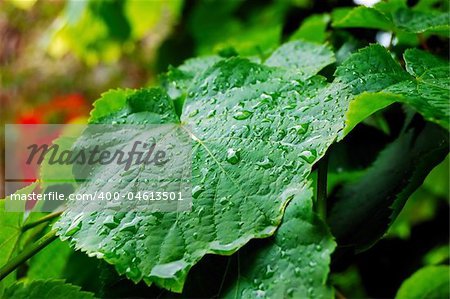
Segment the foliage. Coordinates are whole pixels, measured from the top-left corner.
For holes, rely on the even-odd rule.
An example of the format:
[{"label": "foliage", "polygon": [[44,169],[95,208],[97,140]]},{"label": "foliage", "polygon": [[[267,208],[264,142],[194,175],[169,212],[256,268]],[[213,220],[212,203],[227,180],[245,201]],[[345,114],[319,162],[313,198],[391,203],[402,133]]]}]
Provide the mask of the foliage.
[{"label": "foliage", "polygon": [[5,293],[3,298],[50,298],[61,299],[65,298],[84,299],[89,299],[94,298],[93,294],[86,292],[80,291],[80,287],[77,287],[69,284],[65,284],[64,281],[58,280],[49,280],[45,281],[41,280],[36,280],[28,284],[24,283],[17,283],[8,288]]},{"label": "foliage", "polygon": [[448,266],[430,266],[421,269],[415,273],[403,283],[395,297],[399,299],[406,298],[446,298],[450,295],[449,282],[449,278],[448,274],[450,270]]},{"label": "foliage", "polygon": [[[6,297],[107,297],[116,291],[124,296],[150,297],[303,298],[331,298],[341,291],[347,296],[373,295],[367,284],[360,256],[376,252],[377,244],[398,236],[413,238],[417,223],[437,218],[438,204],[448,209],[448,179],[448,164],[440,164],[449,154],[450,76],[444,43],[448,43],[449,17],[445,4],[434,1],[420,1],[411,8],[402,0],[382,1],[371,7],[339,7],[326,11],[309,2],[275,1],[269,4],[245,4],[236,1],[185,3],[178,1],[140,4],[135,0],[121,2],[69,1],[64,11],[66,25],[58,28],[51,50],[52,54],[72,52],[86,62],[115,61],[129,45],[141,39],[160,22],[161,14],[167,13],[184,25],[179,37],[190,36],[193,47],[190,52],[200,56],[188,59],[176,67],[170,65],[150,87],[108,90],[94,104],[88,122],[92,124],[176,124],[192,137],[192,210],[180,212],[117,212],[110,210],[90,212],[88,203],[84,212],[70,205],[53,225],[49,222],[24,231],[24,214],[6,212],[1,201],[0,265],[8,265],[16,251],[27,252],[28,245],[50,231],[60,238],[33,256],[24,269],[19,268],[3,280],[0,287]],[[405,270],[388,296],[407,298],[448,297],[448,245],[448,239],[438,238],[420,248],[419,258],[428,266],[414,264]],[[120,170],[115,165],[99,165],[90,170],[90,180],[74,184],[76,193],[90,193],[100,189],[146,191],[146,170],[134,165],[124,176],[140,178],[139,183],[123,184],[116,179]],[[425,191],[432,213],[414,218],[403,206]],[[118,144],[133,138],[125,134],[117,140],[107,133],[95,139],[85,134],[78,140],[86,145]],[[309,13],[289,29],[290,9],[296,5]],[[41,170],[41,189],[52,188],[45,180],[48,171],[68,171],[45,164]],[[391,42],[385,47],[377,43],[373,31],[391,33]],[[173,47],[165,56],[170,62],[184,59]],[[80,267],[90,269],[78,278],[73,272]],[[109,183],[101,187],[95,182],[101,179]],[[46,265],[52,271],[41,271]]]}]

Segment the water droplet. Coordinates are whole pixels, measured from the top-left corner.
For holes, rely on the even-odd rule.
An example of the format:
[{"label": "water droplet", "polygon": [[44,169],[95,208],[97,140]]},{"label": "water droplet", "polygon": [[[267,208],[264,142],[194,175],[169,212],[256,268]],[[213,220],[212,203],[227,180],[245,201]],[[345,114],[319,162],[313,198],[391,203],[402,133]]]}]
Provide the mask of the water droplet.
[{"label": "water droplet", "polygon": [[261,97],[261,99],[268,101],[273,100],[272,96],[265,93],[262,93],[260,97]]},{"label": "water droplet", "polygon": [[103,222],[103,225],[110,229],[112,229],[116,228],[119,224],[120,223],[116,222],[113,215],[108,215]]},{"label": "water droplet", "polygon": [[292,297],[294,294],[295,289],[293,288],[289,288],[287,291],[287,295],[290,297]]},{"label": "water droplet", "polygon": [[199,111],[200,110],[197,109],[193,110],[190,114],[189,112],[189,117],[193,117],[197,115],[199,112]]},{"label": "water droplet", "polygon": [[301,268],[299,267],[295,267],[294,272],[296,276],[300,276],[301,272]]},{"label": "water droplet", "polygon": [[204,207],[200,207],[197,212],[198,216],[200,217],[205,214],[205,208]]},{"label": "water droplet", "polygon": [[222,197],[219,201],[220,204],[222,205],[226,205],[229,201],[227,197]]},{"label": "water droplet", "polygon": [[240,150],[236,150],[232,148],[229,148],[227,151],[227,155],[226,160],[231,164],[237,164],[240,160]]},{"label": "water droplet", "polygon": [[291,103],[287,105],[284,107],[284,109],[289,110],[295,109],[297,106],[297,104],[295,103]]},{"label": "water droplet", "polygon": [[192,197],[194,198],[198,198],[199,196],[204,190],[203,186],[197,185],[192,188]]},{"label": "water droplet", "polygon": [[274,165],[273,161],[268,157],[265,157],[264,159],[256,163],[256,165],[265,169],[268,169],[273,167]]},{"label": "water droplet", "polygon": [[255,297],[258,298],[264,298],[266,293],[266,292],[262,290],[259,290],[255,291]]},{"label": "water droplet", "polygon": [[265,273],[265,278],[269,278],[273,276],[275,272],[273,268],[269,265],[267,265]]},{"label": "water droplet", "polygon": [[138,267],[132,266],[134,267],[128,267],[126,270],[126,275],[133,280],[137,280],[141,278],[141,273]]},{"label": "water droplet", "polygon": [[252,112],[247,110],[240,110],[236,112],[233,116],[236,120],[243,120],[249,118],[252,114]]},{"label": "water droplet", "polygon": [[313,163],[315,160],[317,155],[314,150],[310,151],[308,150],[306,150],[300,153],[300,157],[308,163]]},{"label": "water droplet", "polygon": [[138,224],[140,220],[139,218],[135,218],[130,222],[126,223],[120,227],[120,231],[122,232],[127,231],[132,233],[136,233],[138,229]]},{"label": "water droplet", "polygon": [[81,229],[82,223],[81,218],[82,220],[83,214],[84,213],[81,213],[74,217],[74,218],[71,225],[69,227],[66,232],[67,237],[68,236],[72,236],[73,235]]},{"label": "water droplet", "polygon": [[216,115],[216,110],[212,110],[207,114],[207,118],[210,118]]}]

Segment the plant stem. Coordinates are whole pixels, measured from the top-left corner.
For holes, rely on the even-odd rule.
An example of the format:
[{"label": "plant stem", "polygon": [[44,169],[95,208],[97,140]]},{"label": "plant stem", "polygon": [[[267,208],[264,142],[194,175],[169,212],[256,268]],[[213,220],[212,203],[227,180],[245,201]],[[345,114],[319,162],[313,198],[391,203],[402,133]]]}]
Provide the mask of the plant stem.
[{"label": "plant stem", "polygon": [[45,222],[47,222],[61,215],[63,213],[61,212],[54,212],[56,213],[49,214],[35,221],[31,222],[27,224],[22,227],[22,232],[23,232],[36,226]]},{"label": "plant stem", "polygon": [[430,51],[429,47],[428,47],[425,37],[424,38],[423,34],[418,34],[418,37],[420,44],[424,50],[429,51]]},{"label": "plant stem", "polygon": [[319,163],[318,167],[317,188],[317,195],[316,210],[320,217],[324,220],[326,220],[326,214],[327,189],[327,185],[328,163],[328,154],[326,154]]},{"label": "plant stem", "polygon": [[56,234],[56,230],[52,230],[27,248],[9,261],[6,265],[0,268],[0,281],[12,272],[19,266],[34,255],[44,248],[57,238]]}]

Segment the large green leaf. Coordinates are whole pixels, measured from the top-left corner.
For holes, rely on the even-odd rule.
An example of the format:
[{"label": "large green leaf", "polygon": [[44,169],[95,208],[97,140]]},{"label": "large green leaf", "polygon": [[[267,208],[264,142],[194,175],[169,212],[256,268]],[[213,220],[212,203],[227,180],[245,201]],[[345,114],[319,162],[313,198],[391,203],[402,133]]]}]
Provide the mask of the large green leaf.
[{"label": "large green leaf", "polygon": [[423,11],[416,9],[407,8],[405,1],[388,1],[379,3],[372,7],[361,6],[354,8],[340,8],[335,10],[332,15],[333,22],[332,25],[338,28],[364,28],[379,29],[385,31],[392,31],[398,33],[432,33],[449,36],[450,16],[449,12],[429,11]]},{"label": "large green leaf", "polygon": [[[335,82],[329,84],[322,78],[313,74],[332,60],[324,47],[316,66],[301,62],[292,63],[289,69],[286,58],[290,54],[300,58],[301,49],[315,49],[298,42],[293,42],[279,48],[267,62],[268,66],[237,57],[215,61],[210,64],[204,60],[197,61],[190,70],[177,69],[178,75],[169,78],[168,83],[175,84],[181,80],[180,88],[171,96],[185,98],[183,110],[179,112],[171,99],[162,89],[143,89],[130,94],[119,94],[124,107],[114,107],[109,115],[101,115],[97,122],[133,124],[152,123],[176,123],[190,133],[193,147],[192,180],[194,186],[192,211],[173,213],[128,212],[112,215],[110,210],[84,214],[69,208],[56,225],[62,238],[69,239],[75,247],[106,260],[114,265],[120,274],[124,274],[135,282],[143,280],[177,292],[181,291],[188,271],[207,253],[230,255],[253,238],[263,238],[272,235],[281,222],[285,206],[299,193],[313,166],[343,130],[345,115],[351,97],[362,92],[377,92],[403,81],[414,80],[412,76],[403,70],[381,46],[371,46],[352,56],[337,70]],[[121,173],[119,169],[109,166],[94,170],[93,181],[81,184],[80,191],[93,192],[99,188],[95,183],[96,178],[109,179]],[[101,137],[98,142],[113,140],[108,136]],[[118,187],[111,183],[109,191],[116,191]],[[147,189],[144,183],[135,191]],[[119,186],[124,190],[130,186]]]},{"label": "large green leaf", "polygon": [[450,270],[449,266],[429,266],[421,269],[416,272],[410,277],[404,281],[397,293],[395,299],[435,299],[448,298],[450,295],[450,275],[449,277]]},{"label": "large green leaf", "polygon": [[245,247],[239,251],[240,265],[239,275],[232,286],[226,291],[224,297],[228,298],[332,298],[332,290],[326,284],[329,268],[330,256],[335,246],[333,239],[326,226],[312,211],[312,199],[313,193],[311,188],[305,186],[302,191],[298,193],[288,205],[282,223],[273,238],[267,240],[266,244],[259,251],[254,251]]},{"label": "large green leaf", "polygon": [[23,282],[17,283],[11,286],[6,290],[3,299],[15,299],[42,298],[63,299],[67,298],[76,299],[91,299],[95,298],[93,294],[88,292],[81,291],[79,287],[70,284],[66,284],[63,280],[39,280],[26,283]]},{"label": "large green leaf", "polygon": [[[87,213],[80,215],[75,211],[67,211],[57,225],[63,238],[70,238],[76,247],[103,258],[116,265],[117,271],[136,281],[143,279],[148,283],[154,282],[163,287],[180,292],[188,270],[206,253],[231,254],[253,238],[267,237],[273,233],[281,221],[285,205],[299,190],[299,185],[309,173],[312,166],[324,153],[342,127],[342,120],[346,105],[346,97],[341,101],[331,100],[338,89],[328,89],[325,81],[317,76],[303,83],[298,72],[256,64],[242,58],[231,58],[217,63],[208,69],[191,84],[181,119],[183,125],[190,130],[193,136],[193,184],[195,190],[202,190],[202,194],[195,194],[191,212],[169,213],[129,213],[120,217],[115,228],[108,228],[110,213],[100,212],[93,215]],[[116,122],[136,123],[156,119],[156,114],[175,115],[167,96],[149,97],[144,95],[155,93],[154,89],[139,91],[127,98],[127,106],[116,113]],[[83,190],[97,190],[94,184],[87,183],[82,186]],[[113,169],[100,169],[101,174],[118,173]],[[134,234],[125,228],[131,223],[136,224]]]},{"label": "large green leaf", "polygon": [[360,179],[344,186],[332,201],[334,203],[328,220],[331,229],[340,244],[347,246],[354,246],[358,250],[365,249],[370,246],[384,234],[390,224],[396,217],[411,194],[421,185],[427,174],[447,156],[449,149],[449,143],[447,131],[433,124],[428,124],[423,128],[410,128],[384,149],[374,163]]}]

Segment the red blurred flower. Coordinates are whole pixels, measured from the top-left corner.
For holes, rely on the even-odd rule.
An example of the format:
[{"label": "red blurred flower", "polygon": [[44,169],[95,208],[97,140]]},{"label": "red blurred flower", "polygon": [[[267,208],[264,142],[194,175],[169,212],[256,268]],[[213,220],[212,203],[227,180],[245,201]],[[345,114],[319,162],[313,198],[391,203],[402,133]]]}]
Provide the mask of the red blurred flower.
[{"label": "red blurred flower", "polygon": [[70,122],[79,117],[88,115],[90,107],[82,95],[75,93],[60,96],[56,96],[46,103],[35,106],[32,110],[21,113],[16,119],[16,123],[25,124],[42,124],[47,123],[62,124]]}]

